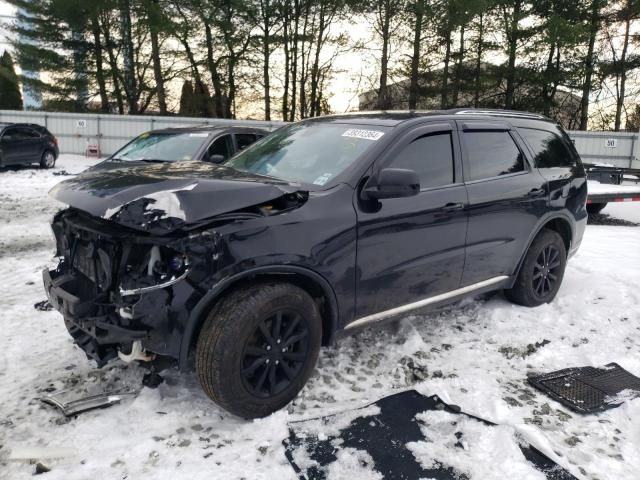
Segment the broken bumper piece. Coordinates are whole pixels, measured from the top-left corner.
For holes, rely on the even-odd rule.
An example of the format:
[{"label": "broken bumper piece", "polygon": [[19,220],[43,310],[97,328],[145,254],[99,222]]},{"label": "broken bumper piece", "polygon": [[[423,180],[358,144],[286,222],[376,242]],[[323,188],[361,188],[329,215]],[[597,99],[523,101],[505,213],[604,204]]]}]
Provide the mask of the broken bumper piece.
[{"label": "broken bumper piece", "polygon": [[113,405],[118,404],[123,400],[137,396],[137,392],[124,392],[114,393],[106,392],[102,394],[94,395],[82,398],[72,399],[66,400],[63,398],[66,392],[63,391],[56,394],[51,394],[40,398],[41,402],[57,407],[67,418],[90,410],[109,407]]},{"label": "broken bumper piece", "polygon": [[63,315],[66,327],[76,343],[87,355],[91,359],[95,360],[100,368],[112,359],[118,356],[117,345],[130,345],[147,337],[148,332],[144,330],[124,327],[118,323],[114,305],[109,305],[106,296],[99,295],[87,298],[83,296],[82,287],[82,279],[78,276],[71,274],[60,274],[54,270],[43,270],[43,281],[46,294],[51,305]]}]

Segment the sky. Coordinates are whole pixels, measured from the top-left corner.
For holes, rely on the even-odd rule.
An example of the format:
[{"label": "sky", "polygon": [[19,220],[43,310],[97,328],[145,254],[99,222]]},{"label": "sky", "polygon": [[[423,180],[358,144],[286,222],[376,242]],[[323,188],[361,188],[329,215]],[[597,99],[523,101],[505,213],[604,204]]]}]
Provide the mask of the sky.
[{"label": "sky", "polygon": [[7,42],[6,31],[2,27],[8,20],[7,18],[3,18],[3,16],[8,15],[12,15],[14,12],[14,8],[6,3],[7,2],[0,1],[0,52],[4,51],[4,49],[8,46]]}]

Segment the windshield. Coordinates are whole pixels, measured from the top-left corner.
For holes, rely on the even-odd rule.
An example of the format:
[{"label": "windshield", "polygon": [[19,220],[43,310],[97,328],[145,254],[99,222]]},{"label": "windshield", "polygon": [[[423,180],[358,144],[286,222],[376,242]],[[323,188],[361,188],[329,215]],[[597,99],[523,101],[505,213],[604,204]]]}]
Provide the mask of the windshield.
[{"label": "windshield", "polygon": [[370,148],[388,131],[388,127],[372,126],[359,126],[347,124],[310,123],[295,124],[278,130],[229,160],[225,165],[237,170],[274,177],[288,181],[312,184],[321,186],[326,184],[345,170],[359,157]]},{"label": "windshield", "polygon": [[144,160],[167,161],[193,160],[202,145],[208,139],[209,133],[161,133],[149,132],[141,135],[113,155],[113,159],[119,160],[138,161]]}]

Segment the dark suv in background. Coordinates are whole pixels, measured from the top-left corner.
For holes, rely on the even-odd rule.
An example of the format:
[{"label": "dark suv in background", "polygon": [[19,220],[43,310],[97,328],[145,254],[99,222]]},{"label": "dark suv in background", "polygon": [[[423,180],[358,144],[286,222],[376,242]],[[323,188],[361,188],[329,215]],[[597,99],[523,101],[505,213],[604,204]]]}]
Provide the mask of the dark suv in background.
[{"label": "dark suv in background", "polygon": [[13,124],[0,124],[0,167],[11,165],[26,165],[37,163],[43,168],[51,168],[54,166],[59,154],[58,142],[55,136],[50,133],[45,127],[36,124],[18,123]]},{"label": "dark suv in background", "polygon": [[55,186],[50,195],[71,206],[55,215],[52,226],[57,242],[58,267],[43,272],[45,290],[78,345],[100,365],[116,357],[149,361],[158,356],[176,359],[182,370],[194,365],[205,392],[223,407],[243,417],[264,416],[286,405],[299,391],[312,373],[321,345],[330,343],[339,332],[350,331],[420,309],[432,308],[489,290],[503,290],[510,300],[530,308],[552,301],[561,285],[567,259],[579,248],[586,223],[587,183],[581,161],[566,133],[553,122],[538,115],[504,111],[453,110],[436,112],[382,112],[315,118],[283,127],[220,165],[195,161],[152,164],[86,173]]}]

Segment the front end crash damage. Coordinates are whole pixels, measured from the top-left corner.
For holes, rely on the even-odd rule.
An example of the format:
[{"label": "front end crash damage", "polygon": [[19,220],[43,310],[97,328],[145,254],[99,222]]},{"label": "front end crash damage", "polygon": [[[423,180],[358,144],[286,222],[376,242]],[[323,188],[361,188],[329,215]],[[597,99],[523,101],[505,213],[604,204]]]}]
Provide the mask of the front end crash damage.
[{"label": "front end crash damage", "polygon": [[[157,354],[178,360],[183,335],[191,311],[211,286],[212,276],[234,259],[225,259],[225,239],[217,230],[222,226],[283,213],[305,204],[308,197],[306,192],[280,192],[280,196],[274,199],[191,224],[185,224],[183,219],[159,214],[158,202],[136,199],[111,214],[110,221],[71,207],[58,213],[52,223],[59,263],[55,269],[43,271],[44,286],[50,303],[63,314],[66,327],[77,345],[100,366],[117,357],[126,360],[151,360]],[[142,205],[147,205],[136,216],[134,212]]]},{"label": "front end crash damage", "polygon": [[[67,329],[78,345],[100,366],[119,355],[129,358],[136,352],[135,346],[141,346],[142,350],[176,358],[179,352],[181,329],[188,311],[188,303],[199,296],[199,290],[186,280],[189,274],[196,280],[206,272],[214,270],[219,238],[212,231],[178,237],[151,237],[90,216],[73,209],[61,211],[54,219],[52,226],[56,239],[59,262],[56,269],[43,271],[44,286],[50,303],[63,314]],[[135,358],[144,358],[141,351]]]}]

